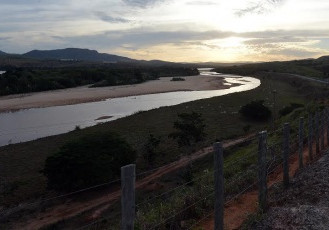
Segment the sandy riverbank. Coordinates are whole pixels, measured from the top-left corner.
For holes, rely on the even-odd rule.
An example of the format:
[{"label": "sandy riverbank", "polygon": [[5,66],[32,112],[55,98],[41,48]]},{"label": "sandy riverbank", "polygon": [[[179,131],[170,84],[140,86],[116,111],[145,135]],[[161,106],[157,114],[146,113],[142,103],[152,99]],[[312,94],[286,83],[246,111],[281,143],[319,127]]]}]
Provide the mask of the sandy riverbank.
[{"label": "sandy riverbank", "polygon": [[180,91],[193,91],[226,89],[232,87],[232,86],[225,84],[226,82],[224,78],[211,76],[195,76],[185,77],[186,81],[170,81],[172,78],[161,78],[158,80],[151,81],[135,85],[116,86],[97,88],[89,88],[86,86],[61,90],[15,95],[0,97],[0,112],[11,111],[15,110],[42,107],[58,106],[63,105],[76,104],[88,102],[104,100],[110,98],[122,97],[149,94],[169,92]]}]

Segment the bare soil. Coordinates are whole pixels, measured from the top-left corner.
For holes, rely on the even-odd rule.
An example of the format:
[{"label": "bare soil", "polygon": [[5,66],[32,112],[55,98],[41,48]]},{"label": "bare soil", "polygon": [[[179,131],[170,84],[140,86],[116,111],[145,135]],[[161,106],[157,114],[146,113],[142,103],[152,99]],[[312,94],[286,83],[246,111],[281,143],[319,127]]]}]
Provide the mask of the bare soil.
[{"label": "bare soil", "polygon": [[174,82],[168,77],[133,85],[115,86],[95,88],[90,88],[87,86],[42,92],[23,94],[4,96],[0,97],[0,112],[12,111],[22,109],[66,105],[90,102],[99,101],[111,98],[123,97],[141,95],[159,93],[181,91],[187,91],[214,90],[231,88],[237,85],[233,85],[229,86],[225,85],[225,81],[222,77],[206,76],[197,75],[195,76],[183,77],[187,80],[183,81]]},{"label": "bare soil", "polygon": [[[27,220],[16,220],[12,228],[15,229],[39,229],[74,217],[82,213],[92,210],[91,214],[87,217],[89,221],[95,220],[116,201],[120,198],[121,194],[120,188],[111,193],[106,193],[96,197],[91,197],[87,200],[83,201],[76,201],[58,205],[38,214],[32,218]],[[200,159],[213,152],[213,147],[207,147],[188,156],[183,157],[177,161],[171,163],[159,168],[151,174],[136,182],[136,189],[152,189],[153,184],[152,182],[165,175],[173,172],[188,165],[192,161]],[[241,143],[248,139],[254,135],[248,135],[248,136],[226,141],[222,144],[226,148]]]},{"label": "bare soil", "polygon": [[[224,221],[225,229],[240,229],[242,225],[251,214],[255,214],[258,210],[257,201],[258,203],[258,190],[254,188],[243,194],[236,199],[232,202],[225,206]],[[268,185],[270,193],[276,186],[280,185],[283,179],[283,169],[281,164],[268,176]],[[289,162],[289,170],[290,178],[294,177],[299,170],[298,153],[296,152],[290,157]],[[309,166],[319,158],[323,153],[323,152],[319,155],[315,155],[313,162],[310,162],[308,155],[308,149],[306,146],[303,151],[303,161],[306,165],[305,168],[316,168],[319,166],[315,165]],[[209,230],[214,229],[214,217],[213,215],[201,223],[199,227],[203,227],[204,229]],[[268,224],[260,225],[260,228],[257,227],[257,229],[300,229],[298,228],[290,228],[288,223],[290,222],[286,221],[286,228],[274,228]],[[275,202],[273,201],[280,201],[279,197],[286,197],[282,195],[282,188],[281,193],[274,198],[270,198],[269,205],[272,206]],[[294,182],[292,182],[291,191],[296,191],[294,188]],[[297,194],[303,193],[305,189],[300,189]],[[315,192],[314,195],[318,193],[318,192],[313,191],[317,188],[310,190],[311,193]],[[329,177],[328,177],[328,189],[327,191],[329,195]],[[315,152],[315,143],[313,146],[313,155]],[[329,175],[329,164],[326,171]],[[281,221],[279,218],[276,223],[280,223]],[[286,200],[290,199],[289,194]],[[312,180],[312,176],[308,179]],[[329,145],[326,143],[326,147]],[[329,163],[329,158],[327,162]]]}]

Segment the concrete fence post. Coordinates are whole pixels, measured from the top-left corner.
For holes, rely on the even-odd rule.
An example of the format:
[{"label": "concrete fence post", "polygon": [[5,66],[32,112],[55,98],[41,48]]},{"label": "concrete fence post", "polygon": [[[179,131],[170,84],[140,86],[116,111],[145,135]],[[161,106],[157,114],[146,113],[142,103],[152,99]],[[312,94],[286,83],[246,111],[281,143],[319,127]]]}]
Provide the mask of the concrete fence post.
[{"label": "concrete fence post", "polygon": [[304,139],[303,141],[304,135],[304,118],[302,117],[300,117],[299,124],[299,168],[303,168],[303,147]]},{"label": "concrete fence post", "polygon": [[321,136],[321,149],[323,152],[324,148],[324,130],[325,120],[324,115],[325,117],[324,112],[324,110],[322,110],[321,113],[321,124],[320,122],[321,126],[320,124]]},{"label": "concrete fence post", "polygon": [[308,144],[309,156],[309,160],[312,161],[313,159],[313,120],[311,112],[308,117]]},{"label": "concrete fence post", "polygon": [[290,146],[289,147],[290,142],[289,140],[290,134],[290,127],[289,123],[285,123],[284,125],[283,132],[283,183],[285,188],[288,188],[289,186],[289,164]]},{"label": "concrete fence post", "polygon": [[327,143],[327,147],[329,147],[329,109],[327,106],[326,111],[326,124],[325,128],[326,126],[326,131]]},{"label": "concrete fence post", "polygon": [[130,164],[132,165],[128,165],[121,168],[121,200],[122,218],[121,229],[124,230],[133,230],[134,228],[135,210],[135,185],[136,175],[135,170],[136,168],[134,164]]},{"label": "concrete fence post", "polygon": [[315,134],[316,150],[316,154],[319,154],[320,150],[319,135],[319,114],[320,113],[316,112],[315,117]]},{"label": "concrete fence post", "polygon": [[267,133],[268,132],[264,131],[259,133],[258,157],[258,167],[259,191],[259,197],[258,195],[259,203],[259,210],[264,211],[266,210],[267,206],[267,176],[266,157],[266,145]]},{"label": "concrete fence post", "polygon": [[214,149],[214,174],[215,184],[214,182],[215,190],[215,213],[214,230],[224,230],[224,186],[223,165],[223,148],[222,143],[216,142],[213,147]]}]

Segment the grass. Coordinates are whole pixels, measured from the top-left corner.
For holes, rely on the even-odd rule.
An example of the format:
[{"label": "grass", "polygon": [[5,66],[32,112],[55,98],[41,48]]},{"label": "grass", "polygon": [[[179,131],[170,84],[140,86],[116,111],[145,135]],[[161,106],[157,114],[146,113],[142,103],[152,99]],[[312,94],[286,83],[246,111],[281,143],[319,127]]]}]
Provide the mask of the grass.
[{"label": "grass", "polygon": [[[158,149],[154,167],[160,166],[178,159],[181,155],[186,155],[205,146],[209,146],[216,141],[240,136],[245,134],[243,127],[250,125],[250,133],[269,127],[272,122],[252,122],[242,119],[238,113],[240,107],[253,100],[265,100],[265,105],[273,108],[273,97],[272,90],[277,90],[276,103],[276,112],[292,103],[306,104],[310,103],[310,97],[319,100],[319,93],[324,93],[325,89],[310,90],[316,87],[314,83],[296,84],[293,80],[277,77],[274,73],[270,75],[257,75],[263,82],[259,88],[249,91],[186,103],[177,106],[165,107],[145,112],[135,114],[129,117],[110,122],[85,129],[76,130],[66,134],[44,138],[26,143],[12,145],[0,148],[0,161],[2,165],[0,172],[4,179],[1,191],[1,205],[8,207],[23,202],[32,201],[41,197],[51,196],[56,193],[46,190],[46,179],[41,172],[46,158],[56,152],[67,140],[74,139],[88,133],[111,130],[120,134],[137,150],[139,156],[141,156],[149,134],[161,137],[161,143]],[[201,113],[205,121],[207,137],[204,142],[189,147],[179,148],[173,140],[168,138],[168,134],[173,131],[173,125],[178,113],[194,111]],[[255,144],[231,150],[224,162],[232,162],[249,153],[251,154],[255,149]],[[225,175],[233,178],[237,173],[247,169],[254,163],[256,158],[252,157],[250,159],[226,170]],[[212,157],[198,162],[198,170],[193,173],[196,178],[212,165]],[[137,162],[138,172],[145,171],[148,167],[140,157]],[[173,186],[181,180],[179,176],[175,175],[168,179]],[[226,192],[233,194],[239,188],[240,184],[236,184]],[[293,113],[281,119],[277,123],[293,118]],[[248,178],[253,178],[255,174],[250,171]],[[248,180],[238,182],[244,184],[252,180]],[[189,194],[197,194],[193,188]],[[178,207],[184,203],[177,202]],[[301,90],[307,86],[308,90]],[[206,187],[201,191],[208,191]],[[163,189],[168,189],[167,185]],[[163,209],[167,210],[164,205]]]},{"label": "grass", "polygon": [[[0,148],[0,160],[2,163],[1,173],[5,179],[6,187],[16,184],[9,196],[2,196],[1,203],[7,205],[24,201],[42,196],[46,191],[46,180],[40,172],[43,168],[44,164],[46,158],[54,153],[68,140],[77,138],[87,133],[111,130],[123,136],[137,151],[140,156],[143,151],[143,147],[150,133],[162,138],[158,149],[154,167],[162,165],[173,161],[204,146],[210,146],[214,141],[224,139],[233,138],[244,134],[243,128],[247,125],[251,126],[250,133],[259,130],[269,123],[257,123],[243,120],[238,113],[240,107],[252,100],[261,99],[265,100],[266,106],[273,106],[273,101],[271,91],[277,88],[277,110],[292,103],[296,103],[305,104],[306,98],[298,92],[298,88],[287,82],[266,77],[259,88],[250,91],[202,100],[182,104],[177,106],[165,107],[141,113],[137,113],[132,116],[85,129],[75,131],[65,134],[44,138],[26,143],[12,145]],[[177,144],[173,140],[168,138],[168,134],[173,131],[173,123],[177,118],[177,113],[188,112],[192,111],[201,113],[205,121],[207,137],[205,141],[189,148],[179,148]],[[140,157],[137,162],[138,171],[146,170],[147,166]]]}]

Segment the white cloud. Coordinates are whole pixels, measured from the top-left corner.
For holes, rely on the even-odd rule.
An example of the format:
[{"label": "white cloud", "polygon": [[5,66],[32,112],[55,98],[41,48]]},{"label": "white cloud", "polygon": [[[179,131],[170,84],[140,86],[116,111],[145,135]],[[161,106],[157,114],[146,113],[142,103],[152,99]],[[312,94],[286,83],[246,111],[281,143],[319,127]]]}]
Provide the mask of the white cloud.
[{"label": "white cloud", "polygon": [[186,58],[186,61],[199,58],[210,57],[212,61],[230,59],[245,59],[248,55],[259,54],[278,56],[274,51],[281,52],[280,58],[291,58],[295,52],[296,57],[305,55],[324,54],[328,53],[329,27],[329,2],[325,0],[236,0],[226,1],[204,0],[182,0],[178,1],[168,0],[56,0],[2,0],[0,11],[0,49],[4,51],[22,53],[36,48],[45,49],[62,48],[72,46],[95,49],[105,52],[115,52],[120,55],[129,55],[142,59],[152,59],[158,57],[159,53],[168,60],[174,60]]}]

